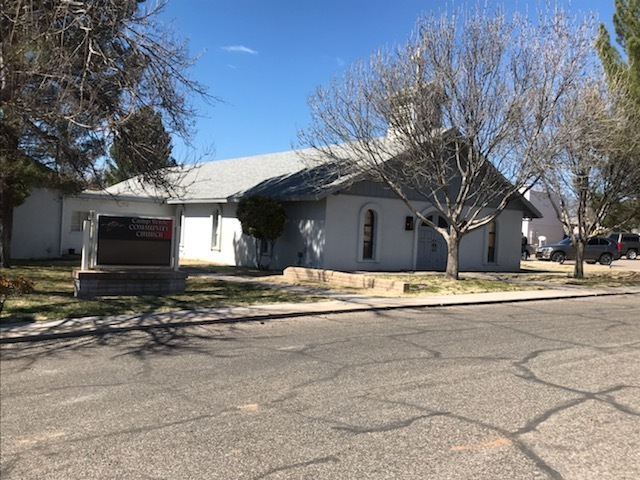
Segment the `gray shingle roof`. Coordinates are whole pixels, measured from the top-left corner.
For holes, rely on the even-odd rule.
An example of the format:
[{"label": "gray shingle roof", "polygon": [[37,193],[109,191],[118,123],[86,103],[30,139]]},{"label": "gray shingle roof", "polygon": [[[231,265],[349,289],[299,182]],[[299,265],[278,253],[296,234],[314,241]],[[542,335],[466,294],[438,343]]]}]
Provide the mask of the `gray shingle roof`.
[{"label": "gray shingle roof", "polygon": [[305,169],[306,165],[299,153],[294,151],[277,153],[208,162],[174,171],[170,175],[176,187],[168,192],[158,188],[144,184],[138,178],[130,179],[112,186],[107,189],[110,194],[117,195],[125,194],[167,198],[170,203],[217,202],[225,202],[229,198],[252,188],[268,179],[293,174]]},{"label": "gray shingle roof", "polygon": [[263,195],[281,201],[292,201],[317,200],[345,187],[361,178],[360,174],[347,175],[340,168],[336,168],[331,162],[311,168],[306,168],[296,172],[266,179],[252,187],[228,198],[232,200],[239,200],[242,196]]},{"label": "gray shingle roof", "polygon": [[[164,200],[168,203],[223,203],[229,201],[237,201],[243,195],[260,194],[282,200],[309,200],[318,199],[354,181],[353,176],[335,172],[328,168],[327,159],[321,159],[318,150],[306,149],[247,157],[207,162],[194,166],[173,169],[167,177],[172,188],[168,190],[150,185],[138,177],[121,182],[106,189],[108,194],[116,196],[135,196],[156,198]],[[350,151],[335,145],[334,150],[346,158],[353,155]],[[382,144],[383,140],[377,140]]]},{"label": "gray shingle roof", "polygon": [[[263,195],[282,201],[318,200],[330,194],[347,187],[364,178],[363,174],[348,174],[341,168],[333,168],[328,159],[320,159],[318,151],[311,149],[296,151],[291,151],[207,162],[198,165],[173,169],[169,175],[169,184],[174,185],[169,191],[146,184],[137,177],[112,186],[107,189],[108,195],[149,198],[153,198],[170,204],[189,203],[222,203],[238,201],[244,195]],[[382,138],[374,141],[372,145],[379,149],[381,159],[385,162],[398,156],[402,151],[399,144],[391,138]],[[514,195],[510,207],[524,210],[527,216],[540,219],[541,213],[521,195]],[[338,158],[358,161],[353,150],[340,145],[333,145],[332,153]]]}]

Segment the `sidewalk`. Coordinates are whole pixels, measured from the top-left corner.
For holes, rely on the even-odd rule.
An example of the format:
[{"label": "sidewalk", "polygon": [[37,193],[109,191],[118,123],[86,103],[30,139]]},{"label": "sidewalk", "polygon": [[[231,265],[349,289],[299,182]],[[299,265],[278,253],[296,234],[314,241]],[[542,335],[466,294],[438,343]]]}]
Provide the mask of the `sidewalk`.
[{"label": "sidewalk", "polygon": [[263,321],[270,319],[340,313],[411,308],[425,308],[518,302],[601,296],[640,294],[640,287],[598,288],[577,288],[573,287],[542,290],[450,295],[394,298],[332,293],[324,293],[328,300],[314,303],[274,304],[239,307],[218,308],[104,317],[90,317],[43,322],[6,324],[0,325],[0,343],[10,343],[92,335],[98,335],[137,330],[160,328],[175,328],[193,325],[200,325],[246,321]]}]

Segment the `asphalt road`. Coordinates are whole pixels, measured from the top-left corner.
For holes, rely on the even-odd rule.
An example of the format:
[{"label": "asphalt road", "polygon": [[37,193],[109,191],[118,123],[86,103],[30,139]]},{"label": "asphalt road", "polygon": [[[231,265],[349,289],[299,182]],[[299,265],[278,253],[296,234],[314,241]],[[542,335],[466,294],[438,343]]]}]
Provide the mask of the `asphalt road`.
[{"label": "asphalt road", "polygon": [[1,346],[1,479],[468,479],[639,479],[640,471],[640,297],[613,297],[306,317],[250,323],[170,329],[107,336]]}]

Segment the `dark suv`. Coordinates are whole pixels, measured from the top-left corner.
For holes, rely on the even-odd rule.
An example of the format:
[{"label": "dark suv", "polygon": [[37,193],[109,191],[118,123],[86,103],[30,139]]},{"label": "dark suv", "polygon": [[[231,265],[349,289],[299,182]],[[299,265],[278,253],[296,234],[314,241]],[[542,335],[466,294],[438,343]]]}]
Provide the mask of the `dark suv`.
[{"label": "dark suv", "polygon": [[615,242],[621,255],[625,255],[627,259],[636,259],[639,251],[640,251],[640,234],[617,232],[612,232],[608,238]]},{"label": "dark suv", "polygon": [[[611,265],[612,261],[620,258],[620,254],[614,241],[603,237],[590,237],[586,243],[584,253],[584,260],[588,263],[595,263],[596,261],[603,265]],[[564,263],[565,259],[574,260],[576,255],[576,247],[568,237],[555,244],[546,245],[539,247],[536,251],[536,258],[539,260],[550,260],[554,262]]]}]

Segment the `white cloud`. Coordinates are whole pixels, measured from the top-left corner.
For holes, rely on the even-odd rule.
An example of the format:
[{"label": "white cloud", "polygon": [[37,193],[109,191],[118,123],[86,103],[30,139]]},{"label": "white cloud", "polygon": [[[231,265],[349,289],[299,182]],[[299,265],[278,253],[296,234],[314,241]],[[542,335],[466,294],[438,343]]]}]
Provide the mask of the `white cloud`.
[{"label": "white cloud", "polygon": [[253,55],[257,55],[258,53],[259,52],[243,45],[231,45],[233,46],[228,46],[222,47],[222,49],[229,52],[244,53],[250,54]]}]

